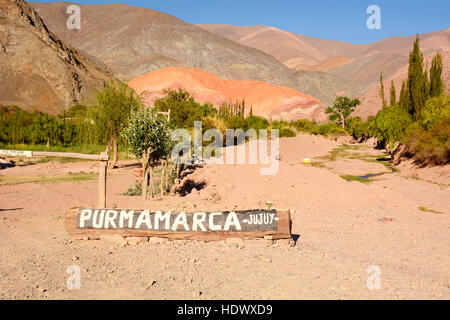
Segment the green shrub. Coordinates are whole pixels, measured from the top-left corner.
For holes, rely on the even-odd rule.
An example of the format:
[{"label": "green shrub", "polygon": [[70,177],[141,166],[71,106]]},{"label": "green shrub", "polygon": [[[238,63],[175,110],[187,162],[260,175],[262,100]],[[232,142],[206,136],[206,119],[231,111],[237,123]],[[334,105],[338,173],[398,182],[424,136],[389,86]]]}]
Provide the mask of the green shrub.
[{"label": "green shrub", "polygon": [[412,122],[410,114],[406,111],[397,106],[391,106],[381,110],[377,115],[375,120],[377,128],[377,136],[380,142],[384,144],[387,144],[392,147],[394,143],[400,141],[404,137],[406,130]]},{"label": "green shrub", "polygon": [[342,127],[335,123],[328,123],[316,125],[312,130],[311,133],[315,135],[342,135],[346,134],[346,131]]},{"label": "green shrub", "polygon": [[296,135],[294,131],[288,128],[282,128],[280,129],[279,130],[279,135],[280,139],[282,137],[295,137]]},{"label": "green shrub", "polygon": [[414,156],[416,162],[423,165],[444,165],[450,163],[450,118],[443,118],[445,119],[438,120],[430,130],[426,130],[420,125],[422,124],[416,122],[407,129],[405,136],[402,141],[406,146],[409,153]]},{"label": "green shrub", "polygon": [[367,138],[368,133],[367,132],[367,123],[363,121],[360,117],[351,117],[347,119],[346,125],[346,129],[354,138],[358,139],[363,138]]},{"label": "green shrub", "polygon": [[316,125],[317,124],[313,121],[310,121],[306,119],[300,119],[295,121],[294,122],[293,120],[292,125],[296,130],[301,131],[311,132],[311,131]]},{"label": "green shrub", "polygon": [[207,103],[203,104],[196,102],[191,94],[181,89],[176,90],[166,90],[165,92],[166,96],[154,102],[155,110],[166,112],[170,109],[170,124],[176,128],[194,128],[194,121],[198,121],[208,116],[216,115],[217,111],[212,104]]},{"label": "green shrub", "polygon": [[248,127],[249,128],[256,130],[257,132],[261,129],[266,129],[268,128],[270,124],[269,124],[268,120],[258,116],[253,116],[253,115],[246,118]]},{"label": "green shrub", "polygon": [[241,129],[245,131],[247,130],[248,126],[247,119],[244,118],[240,116],[235,115],[235,116],[228,117],[225,122],[227,126],[227,129]]},{"label": "green shrub", "polygon": [[422,124],[425,129],[430,129],[438,120],[446,118],[450,118],[450,95],[444,95],[446,94],[427,100],[425,107],[422,111]]},{"label": "green shrub", "polygon": [[140,184],[136,182],[134,185],[130,186],[124,194],[124,195],[129,196],[141,196],[142,194],[142,188],[141,184]]}]

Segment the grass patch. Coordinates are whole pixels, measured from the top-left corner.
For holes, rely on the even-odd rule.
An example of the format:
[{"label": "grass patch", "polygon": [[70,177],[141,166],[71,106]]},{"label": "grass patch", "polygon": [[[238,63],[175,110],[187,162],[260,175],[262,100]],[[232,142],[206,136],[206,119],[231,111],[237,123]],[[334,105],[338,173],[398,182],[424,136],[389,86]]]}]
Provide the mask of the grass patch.
[{"label": "grass patch", "polygon": [[[322,163],[324,162],[315,161],[311,161],[310,164],[307,164],[313,167],[320,168],[326,168],[326,166]],[[305,165],[307,165],[306,163]]]},{"label": "grass patch", "polygon": [[392,172],[397,172],[398,170],[393,167],[390,162],[390,157],[387,157],[387,153],[382,153],[375,155],[358,152],[354,152],[362,149],[366,149],[371,147],[364,145],[342,145],[331,150],[328,155],[318,157],[318,159],[322,159],[330,161],[334,161],[339,158],[352,159],[360,160],[362,161],[380,164]]},{"label": "grass patch", "polygon": [[420,206],[419,209],[420,210],[424,212],[429,212],[437,214],[445,214],[444,212],[440,212],[432,209],[427,209],[426,207]]},{"label": "grass patch", "polygon": [[[153,171],[155,194],[161,194],[161,188],[165,188],[165,183],[163,186],[161,183],[161,176],[163,172],[163,166],[154,167]],[[122,195],[129,196],[142,196],[142,186],[137,181],[127,189]],[[165,194],[170,191],[175,182],[176,175],[174,171],[175,171],[175,167],[171,162],[168,167],[168,183],[167,190],[163,190]],[[151,194],[150,185],[148,185],[147,194],[149,195]]]},{"label": "grass patch", "polygon": [[78,173],[70,173],[66,175],[52,176],[0,176],[0,185],[15,185],[29,183],[54,183],[74,181],[82,181],[93,180],[97,178],[98,174],[92,173],[76,172]]},{"label": "grass patch", "polygon": [[373,181],[373,179],[360,177],[360,176],[351,175],[347,174],[348,175],[340,175],[340,177],[347,181],[351,182],[353,181],[357,181],[361,183],[368,183]]}]

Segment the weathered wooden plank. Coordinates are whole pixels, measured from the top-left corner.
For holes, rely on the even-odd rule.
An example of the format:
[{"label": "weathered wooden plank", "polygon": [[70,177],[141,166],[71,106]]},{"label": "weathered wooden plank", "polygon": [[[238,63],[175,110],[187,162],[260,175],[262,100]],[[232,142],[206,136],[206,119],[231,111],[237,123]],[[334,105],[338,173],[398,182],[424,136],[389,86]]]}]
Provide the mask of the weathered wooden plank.
[{"label": "weathered wooden plank", "polygon": [[16,150],[0,150],[0,155],[4,156],[17,157],[32,157],[32,151]]},{"label": "weathered wooden plank", "polygon": [[109,160],[109,156],[107,155],[102,154],[98,155],[94,154],[69,153],[65,152],[52,152],[38,151],[34,151],[32,152],[33,156],[47,156],[58,157],[77,158],[81,159],[94,160],[105,161]]},{"label": "weathered wooden plank", "polygon": [[14,150],[0,150],[0,155],[7,156],[22,156],[24,157],[43,156],[60,157],[75,158],[91,160],[108,161],[110,156],[103,154],[100,155],[90,154],[71,153],[65,152],[58,152],[36,151]]},{"label": "weathered wooden plank", "polygon": [[271,236],[275,239],[286,239],[291,238],[291,222],[289,210],[255,210],[214,212],[196,212],[192,213],[178,212],[151,212],[147,210],[107,209],[92,209],[74,208],[68,211],[65,223],[67,231],[72,238],[77,239],[87,238],[92,239],[97,239],[104,234],[118,234],[124,236],[149,236],[173,239],[181,239],[211,241],[229,238],[239,238],[250,239]]}]

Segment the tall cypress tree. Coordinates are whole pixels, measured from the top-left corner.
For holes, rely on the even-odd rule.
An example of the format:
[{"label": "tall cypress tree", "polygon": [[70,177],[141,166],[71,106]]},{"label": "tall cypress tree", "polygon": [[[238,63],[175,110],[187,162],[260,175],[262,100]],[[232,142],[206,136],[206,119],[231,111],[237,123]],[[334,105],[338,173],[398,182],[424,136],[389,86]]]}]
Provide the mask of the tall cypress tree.
[{"label": "tall cypress tree", "polygon": [[387,102],[385,98],[384,89],[383,81],[382,72],[380,72],[380,89],[379,94],[382,101],[382,107],[383,109],[387,107]]},{"label": "tall cypress tree", "polygon": [[399,98],[399,102],[398,103],[401,109],[408,110],[410,109],[409,104],[409,96],[407,83],[404,79],[402,82],[402,84]]},{"label": "tall cypress tree", "polygon": [[423,108],[427,99],[427,82],[426,73],[423,69],[423,55],[420,50],[418,34],[414,43],[413,49],[410,53],[409,58],[408,79],[407,84],[408,84],[409,100],[409,111],[411,115],[413,115],[417,121],[420,117],[421,111]]},{"label": "tall cypress tree", "polygon": [[391,83],[390,94],[390,106],[392,106],[396,104],[396,94],[395,87],[392,79]]},{"label": "tall cypress tree", "polygon": [[444,88],[442,76],[443,64],[442,60],[443,60],[442,56],[439,52],[433,57],[430,72],[430,82],[429,93],[430,97],[436,97],[444,93]]}]

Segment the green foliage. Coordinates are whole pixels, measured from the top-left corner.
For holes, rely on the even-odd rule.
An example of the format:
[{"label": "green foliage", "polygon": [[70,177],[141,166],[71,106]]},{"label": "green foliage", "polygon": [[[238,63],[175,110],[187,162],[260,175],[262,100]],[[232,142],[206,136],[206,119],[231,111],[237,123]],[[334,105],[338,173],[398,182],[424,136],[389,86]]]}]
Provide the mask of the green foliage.
[{"label": "green foliage", "polygon": [[129,196],[141,196],[142,194],[142,185],[136,182],[131,186],[130,186],[124,194],[124,195]]},{"label": "green foliage", "polygon": [[372,179],[368,178],[366,178],[358,176],[348,174],[346,175],[340,175],[340,177],[347,181],[352,182],[352,181],[356,181],[362,183],[368,183],[373,181]]},{"label": "green foliage", "polygon": [[131,111],[128,123],[123,134],[126,139],[130,152],[134,154],[139,160],[146,156],[149,163],[154,163],[164,158],[169,155],[172,148],[171,131],[166,119],[164,117],[160,116],[152,109],[142,107],[138,109]]},{"label": "green foliage", "polygon": [[379,93],[382,103],[382,107],[383,109],[387,107],[387,103],[385,98],[384,87],[383,81],[382,72],[380,72],[380,86]]},{"label": "green foliage", "polygon": [[116,140],[120,138],[122,130],[125,126],[131,111],[137,109],[141,106],[141,102],[133,90],[124,83],[111,81],[100,91],[95,92],[93,98],[93,102],[84,113],[82,107],[77,114],[83,116],[82,121],[92,120],[94,125],[93,128],[99,138],[105,142],[111,139]]},{"label": "green foliage", "polygon": [[422,124],[425,129],[430,129],[438,120],[446,118],[450,118],[450,96],[443,94],[443,95],[432,98],[427,101],[425,107],[422,111]]},{"label": "green foliage", "polygon": [[446,117],[437,121],[429,130],[424,129],[419,123],[415,123],[409,127],[403,140],[402,141],[406,146],[409,153],[414,155],[415,161],[423,165],[444,165],[450,163],[450,118]]},{"label": "green foliage", "polygon": [[394,83],[392,79],[391,83],[390,94],[390,106],[396,105],[396,93]]},{"label": "green foliage", "polygon": [[412,122],[411,116],[404,110],[397,106],[392,106],[382,110],[378,113],[375,121],[377,128],[377,136],[380,142],[393,146],[394,143],[399,141],[404,135],[407,128]]},{"label": "green foliage", "polygon": [[323,124],[320,124],[315,126],[311,131],[312,134],[317,135],[342,135],[346,134],[346,131],[336,123],[327,123]]},{"label": "green foliage", "polygon": [[217,112],[213,105],[208,103],[202,105],[194,100],[193,96],[189,93],[181,89],[176,90],[166,90],[163,92],[167,95],[163,98],[159,99],[154,102],[155,110],[166,112],[170,109],[170,124],[176,128],[184,128],[189,129],[194,127],[194,121],[201,121],[204,117],[216,115]]},{"label": "green foliage", "polygon": [[246,118],[248,128],[250,128],[256,130],[257,132],[261,129],[266,129],[270,126],[269,121],[261,117],[257,116],[250,115],[250,116]]},{"label": "green foliage", "polygon": [[310,121],[305,119],[300,119],[292,122],[292,124],[296,130],[300,131],[309,132],[316,126],[316,123],[314,121]]},{"label": "green foliage", "polygon": [[48,147],[54,144],[61,144],[64,139],[64,134],[63,122],[57,117],[36,111],[32,112],[25,111],[15,106],[10,107],[4,106],[0,106],[0,143],[9,144],[29,143],[36,144],[46,143]]},{"label": "green foliage", "polygon": [[368,118],[365,125],[366,131],[366,138],[375,137],[377,132],[376,120],[376,116],[371,115]]},{"label": "green foliage", "polygon": [[333,106],[326,109],[326,114],[330,114],[329,119],[330,121],[335,122],[339,124],[345,129],[345,122],[346,120],[354,110],[356,106],[360,104],[360,100],[356,99],[351,100],[349,97],[341,96],[336,98]]},{"label": "green foliage", "polygon": [[358,139],[363,138],[368,138],[367,122],[365,122],[359,117],[349,117],[346,123],[346,128],[347,132],[351,134],[354,138]]},{"label": "green foliage", "polygon": [[427,74],[423,69],[423,55],[420,50],[419,37],[417,36],[414,44],[413,49],[410,53],[409,60],[409,65],[407,83],[409,95],[409,112],[415,120],[419,119],[423,108],[428,97],[428,83]]},{"label": "green foliage", "polygon": [[406,81],[404,80],[403,79],[402,84],[399,98],[399,102],[398,104],[401,109],[408,111],[411,109],[410,104],[409,97],[409,93]]},{"label": "green foliage", "polygon": [[227,118],[226,118],[225,122],[227,126],[227,129],[231,129],[235,130],[236,129],[240,129],[244,130],[244,131],[248,129],[248,124],[247,119],[243,118],[243,117],[238,115],[234,115]]},{"label": "green foliage", "polygon": [[439,52],[433,57],[430,72],[430,82],[429,93],[430,97],[437,97],[443,94],[444,92],[444,85],[442,77],[443,64],[443,60],[442,56]]},{"label": "green foliage", "polygon": [[[236,116],[243,118],[245,114],[245,101],[243,100],[241,101],[237,101],[234,103],[232,103],[228,101],[224,102],[219,108],[218,114],[220,118],[225,118]],[[252,108],[251,110],[251,115],[253,115]]]},{"label": "green foliage", "polygon": [[280,138],[285,137],[295,137],[296,135],[294,131],[288,128],[282,128],[280,129],[279,130],[279,136]]}]

